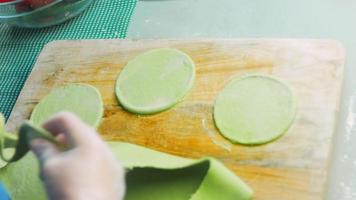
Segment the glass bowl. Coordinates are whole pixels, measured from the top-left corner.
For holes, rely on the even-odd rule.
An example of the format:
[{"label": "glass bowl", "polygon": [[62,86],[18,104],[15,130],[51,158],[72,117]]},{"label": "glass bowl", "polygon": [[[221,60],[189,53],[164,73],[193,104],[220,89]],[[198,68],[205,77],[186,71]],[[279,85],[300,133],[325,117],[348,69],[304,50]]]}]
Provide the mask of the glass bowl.
[{"label": "glass bowl", "polygon": [[13,26],[27,28],[39,28],[46,27],[59,24],[72,18],[76,16],[85,10],[94,0],[15,0],[13,1],[4,3],[0,3],[0,23],[4,23]]}]

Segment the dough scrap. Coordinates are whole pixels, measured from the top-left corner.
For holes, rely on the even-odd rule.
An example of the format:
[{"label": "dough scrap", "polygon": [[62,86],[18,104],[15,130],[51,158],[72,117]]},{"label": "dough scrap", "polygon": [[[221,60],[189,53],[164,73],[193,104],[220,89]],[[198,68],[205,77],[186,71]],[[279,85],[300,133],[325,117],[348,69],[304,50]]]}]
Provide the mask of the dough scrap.
[{"label": "dough scrap", "polygon": [[0,131],[4,131],[5,129],[5,118],[1,112],[0,114]]},{"label": "dough scrap", "polygon": [[279,137],[287,131],[291,125],[295,117],[296,111],[296,101],[294,96],[290,87],[281,81],[269,76],[259,75],[247,75],[249,76],[239,77],[232,80],[217,97],[214,108],[214,117],[215,123],[221,134],[233,142],[249,145],[263,144],[271,141]]},{"label": "dough scrap", "polygon": [[[4,157],[8,158],[12,157],[15,153],[15,148],[5,148],[1,150],[3,155],[4,155]],[[8,162],[1,159],[0,160],[0,168],[1,168],[5,167],[8,163]]]},{"label": "dough scrap", "polygon": [[[237,176],[229,170],[221,163],[213,158],[205,158],[198,160],[187,159],[159,152],[132,144],[119,142],[108,142],[109,147],[128,173],[126,178],[127,190],[125,200],[164,200],[168,199],[177,200],[200,200],[213,199],[236,200],[251,200],[254,192]],[[0,168],[0,179],[9,191],[10,195],[13,200],[38,200],[47,199],[42,186],[42,182],[38,175],[38,162],[31,152],[25,156],[16,162],[11,163],[4,168]],[[27,128],[23,128],[20,136],[28,140],[28,135],[39,137],[49,140],[47,134],[41,129],[31,124],[26,124]]]},{"label": "dough scrap", "polygon": [[138,114],[154,114],[168,109],[178,103],[187,93],[193,85],[195,77],[195,65],[189,56],[179,50],[167,48],[160,48],[151,50],[139,55],[128,63],[120,73],[116,85],[116,95],[121,105],[128,111]]},{"label": "dough scrap", "polygon": [[2,113],[0,113],[0,168],[1,168],[5,167],[8,163],[8,162],[1,159],[1,157],[4,157],[9,158],[13,156],[15,152],[15,148],[11,147],[4,147],[5,141],[5,137],[1,137],[5,134],[9,134],[10,133],[6,133],[5,126],[5,118]]},{"label": "dough scrap", "polygon": [[47,120],[52,116],[57,113],[63,111],[68,111],[73,113],[80,117],[81,119],[89,125],[96,127],[98,127],[101,121],[103,114],[103,102],[100,94],[98,90],[94,87],[90,85],[86,84],[75,84],[68,84],[64,86],[54,89],[37,104],[32,113],[30,120],[36,124],[40,125]]}]

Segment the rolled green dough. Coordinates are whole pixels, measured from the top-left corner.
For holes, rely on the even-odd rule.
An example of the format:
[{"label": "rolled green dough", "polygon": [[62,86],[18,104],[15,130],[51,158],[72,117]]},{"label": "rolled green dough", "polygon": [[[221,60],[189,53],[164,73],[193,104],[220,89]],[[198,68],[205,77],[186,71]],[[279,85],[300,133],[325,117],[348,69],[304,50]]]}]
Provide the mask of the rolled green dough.
[{"label": "rolled green dough", "polygon": [[116,85],[116,92],[118,99],[123,107],[128,111],[139,114],[151,114],[163,111],[173,106],[183,98],[192,86],[195,78],[195,65],[189,56],[179,50],[166,48],[161,48],[148,51],[138,56],[129,62],[122,71],[119,76]]},{"label": "rolled green dough", "polygon": [[68,111],[73,113],[80,117],[83,121],[92,126],[98,127],[102,118],[103,114],[103,104],[101,96],[98,90],[94,87],[90,85],[86,84],[68,84],[66,85],[55,89],[51,92],[38,103],[34,109],[31,116],[31,121],[37,124],[41,124],[55,114],[62,111]]},{"label": "rolled green dough", "polygon": [[272,77],[260,75],[250,75],[243,77],[237,78],[231,81],[218,96],[215,103],[214,112],[214,119],[217,127],[224,136],[233,142],[250,145],[267,143],[277,138],[287,131],[295,118],[296,110],[296,100],[290,88],[283,82]]}]

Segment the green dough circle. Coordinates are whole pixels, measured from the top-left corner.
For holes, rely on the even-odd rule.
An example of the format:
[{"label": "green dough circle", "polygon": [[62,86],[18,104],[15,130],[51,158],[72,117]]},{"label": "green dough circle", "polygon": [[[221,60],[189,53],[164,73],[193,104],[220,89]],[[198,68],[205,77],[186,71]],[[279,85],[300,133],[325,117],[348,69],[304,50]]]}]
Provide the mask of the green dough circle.
[{"label": "green dough circle", "polygon": [[217,97],[214,108],[214,117],[215,123],[221,134],[233,142],[250,145],[263,144],[271,141],[279,137],[287,131],[295,118],[296,110],[296,100],[290,87],[281,81],[271,77],[262,75],[249,75],[232,80]]},{"label": "green dough circle", "polygon": [[167,48],[161,48],[148,51],[139,55],[127,64],[119,75],[116,85],[116,95],[121,105],[128,111],[138,114],[152,114],[163,111],[173,106],[183,98],[191,88],[193,84],[195,76],[195,64],[189,56],[179,50]]},{"label": "green dough circle", "polygon": [[39,102],[34,109],[31,116],[31,121],[36,124],[40,125],[50,118],[50,117],[59,112],[64,111],[68,111],[73,113],[80,117],[81,119],[89,125],[96,127],[98,127],[101,121],[103,114],[103,102],[100,94],[98,90],[94,87],[90,85],[86,84],[70,84],[57,88],[52,91]]}]

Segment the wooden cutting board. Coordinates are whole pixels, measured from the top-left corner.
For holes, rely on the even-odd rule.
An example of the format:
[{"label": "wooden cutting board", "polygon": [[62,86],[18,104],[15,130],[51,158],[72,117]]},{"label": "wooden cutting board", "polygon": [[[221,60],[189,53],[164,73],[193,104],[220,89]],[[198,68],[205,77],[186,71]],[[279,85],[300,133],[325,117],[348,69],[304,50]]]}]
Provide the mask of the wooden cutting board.
[{"label": "wooden cutting board", "polygon": [[[49,44],[44,49],[23,89],[7,124],[7,128],[13,132],[23,120],[28,118],[35,104],[53,89],[64,84],[76,82],[92,84],[100,90],[105,104],[105,115],[99,131],[105,139],[130,142],[180,156],[198,158],[204,156],[216,157],[243,179],[255,190],[255,200],[319,200],[323,199],[334,129],[338,111],[345,56],[342,46],[338,42],[327,40],[282,40],[276,39],[230,40],[100,40],[78,41],[60,41]],[[231,78],[248,73],[271,74],[290,83],[298,98],[298,113],[294,124],[285,136],[270,144],[252,147],[232,144],[221,136],[213,124],[212,113],[214,99]],[[179,49],[190,55],[196,64],[196,80],[193,88],[183,101],[169,111],[150,116],[138,116],[127,112],[120,107],[114,93],[114,86],[117,76],[128,61],[144,51],[159,47],[171,47]]]}]

